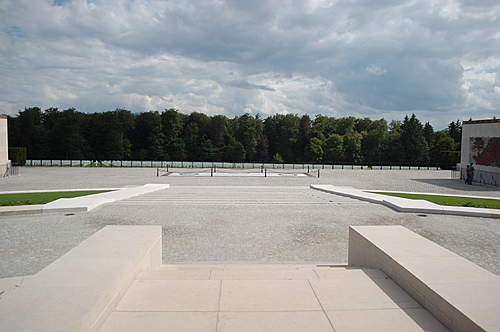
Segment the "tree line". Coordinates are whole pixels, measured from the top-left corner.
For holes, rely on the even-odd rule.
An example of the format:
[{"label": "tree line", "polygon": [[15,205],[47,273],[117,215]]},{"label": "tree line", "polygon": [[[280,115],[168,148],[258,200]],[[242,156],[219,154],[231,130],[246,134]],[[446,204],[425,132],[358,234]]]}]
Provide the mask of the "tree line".
[{"label": "tree line", "polygon": [[315,116],[291,114],[277,114],[264,118],[259,115],[246,114],[232,118],[221,115],[210,116],[196,112],[185,114],[174,109],[136,113],[121,109],[98,113],[84,113],[72,108],[60,111],[56,107],[43,110],[37,107],[26,108],[15,116],[8,118],[9,134],[9,146],[26,147],[28,159],[102,160],[146,160],[256,162],[297,162],[436,165],[448,168],[459,161],[461,138],[461,121],[451,122],[446,130],[435,131],[429,122],[423,124],[415,115],[407,116],[401,121],[372,120],[368,118]]}]

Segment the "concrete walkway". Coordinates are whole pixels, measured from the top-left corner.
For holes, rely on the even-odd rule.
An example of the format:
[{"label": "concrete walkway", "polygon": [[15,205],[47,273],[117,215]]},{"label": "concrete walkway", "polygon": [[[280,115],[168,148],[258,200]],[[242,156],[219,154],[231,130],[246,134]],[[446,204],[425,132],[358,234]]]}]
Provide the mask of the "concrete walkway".
[{"label": "concrete walkway", "polygon": [[145,272],[135,280],[104,323],[99,332],[166,331],[262,332],[269,331],[316,331],[447,331],[439,322],[382,272],[378,270],[308,265],[271,265],[221,264],[217,265],[164,265],[156,270]]}]

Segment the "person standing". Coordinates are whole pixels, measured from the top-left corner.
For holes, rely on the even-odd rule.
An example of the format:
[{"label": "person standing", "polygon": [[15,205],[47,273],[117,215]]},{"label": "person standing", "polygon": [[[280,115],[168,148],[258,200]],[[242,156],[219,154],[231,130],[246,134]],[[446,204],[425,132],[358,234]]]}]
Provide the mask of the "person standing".
[{"label": "person standing", "polygon": [[471,166],[467,165],[465,175],[465,184],[469,184],[470,174],[470,167]]},{"label": "person standing", "polygon": [[469,185],[472,185],[473,180],[474,176],[474,168],[472,163],[471,163],[469,168],[470,176],[469,181]]}]

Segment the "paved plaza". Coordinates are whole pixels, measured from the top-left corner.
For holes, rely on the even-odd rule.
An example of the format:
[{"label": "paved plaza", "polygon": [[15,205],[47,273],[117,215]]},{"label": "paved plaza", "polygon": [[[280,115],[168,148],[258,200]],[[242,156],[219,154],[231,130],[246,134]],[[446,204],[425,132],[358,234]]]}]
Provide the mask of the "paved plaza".
[{"label": "paved plaza", "polygon": [[119,187],[149,183],[170,183],[172,188],[101,206],[91,212],[71,215],[54,215],[0,217],[0,257],[0,277],[20,276],[35,273],[108,224],[140,225],[157,224],[163,226],[163,263],[317,263],[340,264],[347,262],[348,225],[402,225],[470,260],[496,274],[500,274],[500,224],[496,219],[399,213],[386,207],[309,189],[311,183],[346,185],[360,188],[467,194],[500,197],[498,187],[467,186],[458,180],[452,179],[449,171],[429,171],[321,170],[321,177],[218,177],[156,176],[156,169],[84,168],[22,168],[19,176],[1,180],[2,191],[15,190],[104,187]]}]

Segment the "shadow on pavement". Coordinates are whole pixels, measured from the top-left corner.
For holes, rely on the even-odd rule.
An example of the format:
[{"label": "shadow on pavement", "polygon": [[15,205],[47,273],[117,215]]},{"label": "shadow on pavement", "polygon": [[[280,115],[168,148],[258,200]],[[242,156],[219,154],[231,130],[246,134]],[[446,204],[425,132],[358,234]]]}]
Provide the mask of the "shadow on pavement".
[{"label": "shadow on pavement", "polygon": [[472,185],[466,185],[462,180],[458,179],[412,179],[413,181],[420,182],[437,186],[449,188],[462,191],[500,191],[500,187],[475,183]]}]

